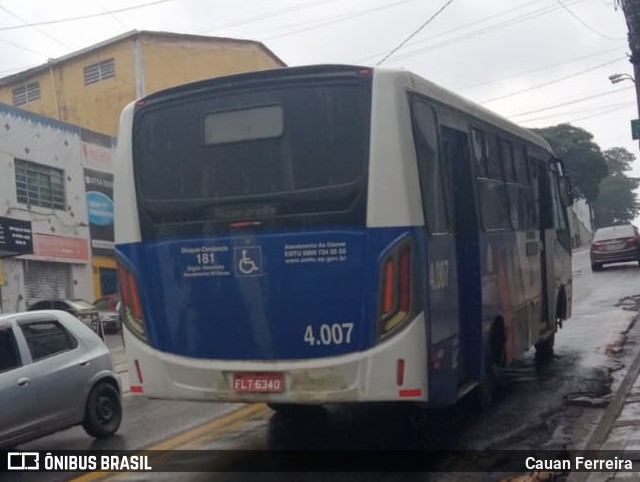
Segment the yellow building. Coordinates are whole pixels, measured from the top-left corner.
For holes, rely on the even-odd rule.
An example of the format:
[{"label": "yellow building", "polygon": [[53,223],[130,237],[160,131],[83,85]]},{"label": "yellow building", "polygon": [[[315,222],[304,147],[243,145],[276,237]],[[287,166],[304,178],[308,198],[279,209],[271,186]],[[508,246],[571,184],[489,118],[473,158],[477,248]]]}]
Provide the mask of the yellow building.
[{"label": "yellow building", "polygon": [[[261,43],[254,41],[148,31],[132,31],[33,68],[0,79],[0,102],[75,125],[94,132],[117,136],[119,117],[123,107],[135,99],[166,88],[198,80],[241,72],[271,69],[285,66],[284,62]],[[110,185],[108,176],[112,173],[112,146],[100,139],[97,143],[90,140],[83,147],[85,162],[85,177],[90,181],[102,171],[107,177],[98,180],[102,187]],[[105,242],[98,243],[92,239],[92,262],[94,278],[94,293],[96,298],[113,290],[115,275],[115,258],[104,254]]]},{"label": "yellow building", "polygon": [[0,102],[116,137],[119,115],[125,105],[135,99],[169,87],[198,80],[240,72],[270,69],[285,66],[284,62],[260,42],[253,41],[149,31],[132,31],[25,71],[0,79]]}]

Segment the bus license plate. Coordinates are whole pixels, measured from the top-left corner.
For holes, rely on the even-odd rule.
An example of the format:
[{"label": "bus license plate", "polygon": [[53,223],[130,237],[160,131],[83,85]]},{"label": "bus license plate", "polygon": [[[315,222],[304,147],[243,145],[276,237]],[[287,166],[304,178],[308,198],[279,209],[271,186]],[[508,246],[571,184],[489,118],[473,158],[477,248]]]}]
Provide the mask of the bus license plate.
[{"label": "bus license plate", "polygon": [[233,379],[233,387],[236,392],[252,392],[269,393],[284,392],[284,374],[280,373],[235,373]]}]

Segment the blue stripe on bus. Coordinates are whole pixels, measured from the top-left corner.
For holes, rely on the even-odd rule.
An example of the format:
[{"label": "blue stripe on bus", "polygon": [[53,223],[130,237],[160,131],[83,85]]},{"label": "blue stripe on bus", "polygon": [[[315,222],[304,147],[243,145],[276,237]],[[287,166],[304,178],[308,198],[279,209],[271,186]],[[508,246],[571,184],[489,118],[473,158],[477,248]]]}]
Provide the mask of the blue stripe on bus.
[{"label": "blue stripe on bus", "polygon": [[[303,359],[333,356],[365,350],[376,344],[380,264],[385,253],[397,240],[407,235],[414,237],[416,247],[425,246],[424,229],[415,227],[365,228],[251,232],[197,239],[170,239],[118,245],[118,255],[124,258],[136,274],[150,345],[162,351],[193,358],[240,360],[270,360]],[[416,249],[416,256],[423,257],[424,249]],[[427,266],[423,258],[418,266]]]}]

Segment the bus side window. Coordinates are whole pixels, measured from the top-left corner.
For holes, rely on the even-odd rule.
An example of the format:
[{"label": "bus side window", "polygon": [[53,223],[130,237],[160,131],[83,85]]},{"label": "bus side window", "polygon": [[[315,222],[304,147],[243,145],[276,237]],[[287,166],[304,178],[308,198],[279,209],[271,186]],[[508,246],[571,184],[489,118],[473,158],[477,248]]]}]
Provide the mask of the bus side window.
[{"label": "bus side window", "polygon": [[[526,215],[525,228],[528,230],[534,230],[539,229],[539,195],[538,174],[536,165],[534,160],[528,156],[524,146],[520,151],[522,158],[521,160],[517,155],[515,160],[516,166],[521,166],[523,172],[522,176],[527,178],[525,182],[529,187],[527,191],[526,208]],[[519,171],[520,167],[516,167],[518,176],[520,176]]]},{"label": "bus side window", "polygon": [[435,114],[431,107],[416,96],[411,96],[411,104],[413,135],[417,159],[420,184],[425,222],[431,234],[438,234],[445,233],[449,231],[446,203],[443,187],[443,176],[441,160],[438,155],[437,145],[437,132]]},{"label": "bus side window", "polygon": [[527,166],[527,161],[526,152],[523,146],[515,145],[513,151],[513,156],[515,175],[516,182],[523,184],[529,184],[529,178]]},{"label": "bus side window", "polygon": [[505,180],[508,182],[515,182],[515,178],[513,166],[513,161],[512,146],[510,142],[502,139],[499,140],[500,153],[500,157],[502,164],[504,175]]},{"label": "bus side window", "polygon": [[[477,128],[472,128],[472,139],[475,162],[478,167],[476,179],[484,229],[488,231],[509,229],[510,224],[507,195],[505,185],[502,179],[502,175],[497,147],[494,137]],[[482,155],[482,162],[477,158]]]},{"label": "bus side window", "polygon": [[488,148],[484,132],[474,127],[472,131],[473,154],[477,172],[477,177],[488,177],[487,165],[488,159]]},{"label": "bus side window", "polygon": [[551,170],[551,194],[553,226],[555,228],[557,238],[561,245],[567,250],[571,250],[571,241],[567,218],[566,208],[562,202],[559,189],[559,175],[555,170]]},{"label": "bus side window", "polygon": [[500,164],[500,160],[497,143],[495,137],[496,136],[486,136],[487,166],[487,173],[489,178],[502,180],[502,172]]}]

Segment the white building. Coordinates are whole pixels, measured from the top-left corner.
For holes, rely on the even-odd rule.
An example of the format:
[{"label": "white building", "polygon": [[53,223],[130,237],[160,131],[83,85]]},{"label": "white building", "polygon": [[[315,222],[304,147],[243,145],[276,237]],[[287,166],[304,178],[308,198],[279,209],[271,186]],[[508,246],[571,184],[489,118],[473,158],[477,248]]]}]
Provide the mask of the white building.
[{"label": "white building", "polygon": [[575,201],[572,207],[572,212],[573,214],[570,218],[571,229],[574,241],[574,247],[578,247],[589,243],[593,237],[592,215],[591,208],[585,199],[580,199]]},{"label": "white building", "polygon": [[92,167],[86,141],[87,131],[75,126],[44,117],[0,103],[0,311],[7,312],[23,311],[36,300],[48,298],[82,298],[91,301],[94,295],[94,279],[91,261],[92,249],[85,183],[86,167]]}]

